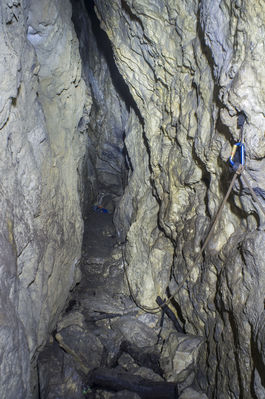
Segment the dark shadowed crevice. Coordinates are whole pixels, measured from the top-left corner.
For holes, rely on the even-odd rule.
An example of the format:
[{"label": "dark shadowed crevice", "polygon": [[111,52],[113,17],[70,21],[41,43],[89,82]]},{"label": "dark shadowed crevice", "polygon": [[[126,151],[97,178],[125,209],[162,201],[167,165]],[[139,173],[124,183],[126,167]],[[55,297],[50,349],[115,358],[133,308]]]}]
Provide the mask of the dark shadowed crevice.
[{"label": "dark shadowed crevice", "polygon": [[105,31],[100,28],[100,23],[94,9],[94,2],[90,0],[86,0],[85,4],[91,23],[93,33],[99,50],[105,59],[111,74],[113,84],[117,92],[124,101],[128,109],[133,106],[134,101],[129,91],[128,87],[120,73],[115,63],[111,43]]},{"label": "dark shadowed crevice", "polygon": [[[87,12],[91,22],[92,31],[94,35],[98,48],[105,60],[108,66],[111,76],[113,85],[116,91],[125,103],[128,110],[132,108],[137,116],[143,126],[143,119],[141,115],[140,111],[124,79],[119,71],[114,59],[114,56],[111,43],[106,33],[100,26],[100,22],[96,14],[94,9],[95,5],[93,0],[85,0],[84,2]],[[80,37],[80,27],[74,11],[76,4],[80,3],[80,0],[71,0],[73,8],[73,20],[75,28],[78,38]]]},{"label": "dark shadowed crevice", "polygon": [[238,398],[240,399],[244,399],[244,385],[242,379],[240,367],[239,350],[240,352],[240,341],[239,337],[238,328],[234,315],[230,312],[229,311],[228,315],[231,328],[233,336],[235,349],[234,352],[235,360],[235,364],[237,372],[237,376],[239,388],[239,394]]},{"label": "dark shadowed crevice", "polygon": [[[91,171],[90,176],[94,173],[93,188],[93,203],[95,202],[98,194],[102,191],[115,196],[115,203],[117,203],[117,195],[120,196],[119,189],[111,183],[113,175],[117,175],[123,192],[127,183],[128,171],[133,169],[125,143],[126,118],[132,109],[144,129],[144,122],[136,103],[124,79],[120,73],[116,64],[111,43],[106,33],[100,26],[100,22],[94,9],[94,1],[72,0],[72,19],[79,42],[80,53],[82,61],[82,75],[87,85],[91,90],[92,102],[87,129],[88,134],[91,139],[88,151],[88,161]],[[107,185],[108,175],[111,179]],[[92,179],[87,176],[90,183]],[[114,99],[111,103],[109,99]]]}]

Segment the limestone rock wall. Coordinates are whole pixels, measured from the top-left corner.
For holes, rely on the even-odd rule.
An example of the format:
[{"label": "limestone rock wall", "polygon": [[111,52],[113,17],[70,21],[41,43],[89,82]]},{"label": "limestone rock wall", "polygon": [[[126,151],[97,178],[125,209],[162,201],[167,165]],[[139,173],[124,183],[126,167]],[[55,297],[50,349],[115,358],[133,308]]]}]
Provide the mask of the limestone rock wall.
[{"label": "limestone rock wall", "polygon": [[153,306],[156,296],[163,293],[172,273],[171,292],[181,283],[184,275],[190,270],[187,280],[175,298],[185,321],[186,331],[205,336],[206,342],[200,361],[201,374],[199,381],[210,397],[223,398],[264,398],[264,290],[264,216],[242,179],[236,183],[203,259],[195,263],[196,256],[233,176],[227,163],[233,143],[240,141],[240,132],[237,127],[238,115],[243,112],[246,117],[245,132],[247,167],[245,174],[264,206],[265,181],[264,176],[264,77],[264,8],[261,1],[254,2],[222,0],[181,1],[159,0],[117,0],[113,1],[95,0],[96,11],[103,27],[112,43],[116,63],[137,105],[138,112],[132,111],[126,127],[126,146],[130,163],[129,183],[116,215],[116,223],[127,240],[126,256],[131,283],[137,298],[142,304]]},{"label": "limestone rock wall", "polygon": [[1,23],[0,28],[1,46],[0,73],[0,176],[1,225],[0,234],[0,351],[1,355],[0,370],[0,387],[1,397],[8,399],[31,397],[30,386],[30,361],[34,364],[36,350],[44,344],[65,302],[71,288],[77,280],[77,265],[80,257],[83,227],[78,193],[79,175],[86,146],[86,138],[76,129],[82,115],[85,101],[85,87],[81,75],[81,66],[77,40],[71,20],[71,7],[69,1],[28,1],[2,0],[0,6]]}]

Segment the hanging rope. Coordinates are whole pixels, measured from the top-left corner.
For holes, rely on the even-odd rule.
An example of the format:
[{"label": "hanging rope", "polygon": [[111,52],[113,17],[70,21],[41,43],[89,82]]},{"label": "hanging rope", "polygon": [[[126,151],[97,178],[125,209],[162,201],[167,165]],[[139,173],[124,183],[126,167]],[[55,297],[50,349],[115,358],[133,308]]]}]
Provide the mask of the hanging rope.
[{"label": "hanging rope", "polygon": [[217,213],[211,228],[198,255],[197,259],[200,257],[207,246],[213,234],[214,230],[215,227],[220,217],[224,207],[226,203],[234,185],[237,178],[239,176],[242,174],[244,166],[241,163],[234,174],[234,175],[226,194]]},{"label": "hanging rope", "polygon": [[180,290],[182,288],[194,267],[199,261],[201,256],[203,252],[207,246],[213,234],[216,225],[221,215],[223,209],[231,192],[237,177],[242,173],[243,169],[243,165],[240,165],[235,172],[226,194],[220,206],[210,230],[200,251],[195,260],[194,264],[192,268],[186,272],[181,282],[178,287],[168,299],[164,303],[159,306],[153,307],[149,307],[145,305],[140,304],[137,300],[134,294],[129,280],[124,253],[124,248],[122,248],[123,265],[129,291],[132,298],[137,307],[144,311],[148,313],[156,313],[160,312],[163,307],[168,305],[175,296]]},{"label": "hanging rope", "polygon": [[124,247],[122,247],[122,253],[123,265],[127,283],[131,297],[136,305],[138,307],[145,312],[154,314],[160,312],[164,307],[168,305],[175,296],[180,290],[186,282],[191,272],[199,261],[210,240],[212,237],[217,223],[220,218],[221,214],[232,190],[236,180],[240,175],[250,191],[252,195],[254,200],[258,203],[265,216],[265,209],[252,188],[249,183],[248,180],[244,174],[245,168],[245,146],[243,142],[244,140],[244,123],[246,119],[245,115],[243,113],[241,118],[239,115],[238,122],[238,126],[241,130],[241,141],[235,144],[233,147],[232,153],[229,159],[229,162],[235,172],[231,182],[224,198],[221,204],[201,249],[194,262],[194,264],[191,269],[187,270],[181,282],[171,296],[159,306],[154,307],[150,307],[140,304],[136,298],[134,294],[129,280],[127,268],[124,253]]}]

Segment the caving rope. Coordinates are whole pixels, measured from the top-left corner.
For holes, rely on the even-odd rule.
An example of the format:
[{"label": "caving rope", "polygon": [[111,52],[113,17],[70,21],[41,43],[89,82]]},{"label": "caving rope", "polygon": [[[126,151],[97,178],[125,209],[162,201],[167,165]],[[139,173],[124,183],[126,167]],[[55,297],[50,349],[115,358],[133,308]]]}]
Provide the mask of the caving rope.
[{"label": "caving rope", "polygon": [[220,206],[209,231],[201,249],[194,261],[194,266],[185,273],[183,278],[177,289],[172,293],[168,299],[163,302],[160,306],[150,307],[140,304],[136,298],[133,292],[129,279],[126,263],[124,252],[124,246],[122,246],[122,258],[125,275],[130,294],[136,306],[147,313],[158,313],[162,310],[163,312],[163,307],[167,306],[184,285],[191,272],[196,264],[200,259],[209,242],[212,237],[215,227],[222,213],[224,207],[228,199],[237,178],[241,176],[249,190],[255,202],[257,202],[261,210],[265,214],[265,209],[255,192],[252,188],[244,174],[246,170],[245,167],[245,155],[244,132],[244,123],[246,119],[245,114],[240,114],[238,118],[238,126],[241,130],[240,142],[236,143],[233,147],[229,162],[234,172],[234,175],[223,200]]}]

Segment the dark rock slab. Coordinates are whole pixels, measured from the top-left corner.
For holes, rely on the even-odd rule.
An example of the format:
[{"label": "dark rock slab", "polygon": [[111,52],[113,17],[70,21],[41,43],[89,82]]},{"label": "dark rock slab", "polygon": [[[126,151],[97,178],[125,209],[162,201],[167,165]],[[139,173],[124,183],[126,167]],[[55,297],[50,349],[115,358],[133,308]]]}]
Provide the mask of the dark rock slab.
[{"label": "dark rock slab", "polygon": [[117,329],[121,333],[125,340],[133,344],[137,347],[149,347],[155,345],[157,339],[157,335],[154,329],[149,327],[144,323],[140,321],[135,317],[131,316],[124,316],[112,322],[112,328]]},{"label": "dark rock slab", "polygon": [[63,399],[67,398],[76,399],[83,399],[83,384],[82,377],[77,373],[74,361],[71,356],[61,350],[56,342],[54,342],[47,345],[44,350],[40,355],[38,360],[39,382],[39,395],[40,399]]},{"label": "dark rock slab", "polygon": [[68,327],[63,329],[56,334],[56,339],[61,347],[68,353],[71,354],[76,363],[77,367],[81,371],[86,374],[92,369],[99,366],[101,362],[103,350],[103,346],[98,338],[92,333],[83,329],[83,328],[77,325],[72,325]]},{"label": "dark rock slab", "polygon": [[88,378],[90,386],[98,387],[112,390],[116,391],[127,390],[137,393],[142,399],[178,399],[178,392],[177,385],[174,383],[151,381],[142,377],[119,371],[119,370],[103,368],[99,368],[90,372]]},{"label": "dark rock slab", "polygon": [[135,361],[138,365],[146,367],[151,369],[156,373],[161,375],[164,373],[163,372],[160,366],[159,360],[160,354],[155,351],[154,347],[140,348],[134,345],[127,341],[123,341],[120,346],[120,350],[129,354]]},{"label": "dark rock slab", "polygon": [[115,393],[110,399],[140,399],[140,396],[137,394],[133,392],[131,392],[127,390],[122,390],[122,391]]}]

